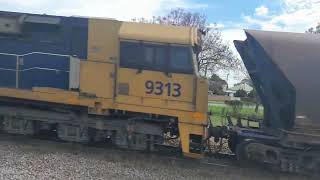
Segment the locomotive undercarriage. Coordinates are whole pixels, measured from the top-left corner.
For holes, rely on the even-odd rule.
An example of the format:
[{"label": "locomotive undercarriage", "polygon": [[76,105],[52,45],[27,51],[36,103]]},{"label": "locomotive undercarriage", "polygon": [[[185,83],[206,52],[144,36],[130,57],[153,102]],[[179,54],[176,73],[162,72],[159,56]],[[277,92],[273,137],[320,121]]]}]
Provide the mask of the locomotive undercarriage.
[{"label": "locomotive undercarriage", "polygon": [[[254,163],[269,167],[269,168],[277,171],[310,175],[315,174],[319,175],[320,171],[320,137],[316,134],[308,134],[307,128],[303,130],[304,133],[293,131],[277,130],[265,128],[254,128],[242,125],[241,118],[239,118],[237,124],[232,124],[230,120],[228,126],[220,127],[210,127],[210,135],[216,138],[223,138],[228,139],[228,144],[229,148],[236,156],[242,166]],[[250,121],[250,119],[246,119],[245,120]]]},{"label": "locomotive undercarriage", "polygon": [[128,112],[112,110],[109,117],[93,115],[88,115],[84,107],[64,107],[39,103],[35,102],[30,103],[26,102],[6,100],[0,104],[0,130],[6,133],[28,135],[41,137],[50,136],[62,141],[88,144],[89,143],[110,143],[120,148],[126,149],[146,151],[157,151],[160,146],[166,146],[164,143],[169,134],[174,137],[178,137],[177,124],[174,118],[164,117],[157,117],[153,115],[141,114],[136,114]]},{"label": "locomotive undercarriage", "polygon": [[308,175],[317,174],[319,175],[320,167],[320,152],[318,148],[308,148],[302,149],[286,148],[282,146],[274,144],[269,144],[263,141],[259,141],[250,139],[247,139],[239,144],[236,150],[237,158],[243,164],[249,161],[259,163],[267,166],[272,169],[284,172],[304,174]]}]

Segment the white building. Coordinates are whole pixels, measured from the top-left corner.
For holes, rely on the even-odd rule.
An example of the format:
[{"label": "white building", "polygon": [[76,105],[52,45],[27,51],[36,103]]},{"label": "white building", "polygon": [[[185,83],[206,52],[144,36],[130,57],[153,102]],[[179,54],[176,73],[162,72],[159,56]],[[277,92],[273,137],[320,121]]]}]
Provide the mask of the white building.
[{"label": "white building", "polygon": [[244,81],[243,81],[240,83],[236,84],[232,87],[230,88],[226,91],[228,95],[229,96],[233,97],[235,93],[239,90],[243,90],[247,92],[248,93],[250,93],[253,89],[253,88],[248,82]]}]

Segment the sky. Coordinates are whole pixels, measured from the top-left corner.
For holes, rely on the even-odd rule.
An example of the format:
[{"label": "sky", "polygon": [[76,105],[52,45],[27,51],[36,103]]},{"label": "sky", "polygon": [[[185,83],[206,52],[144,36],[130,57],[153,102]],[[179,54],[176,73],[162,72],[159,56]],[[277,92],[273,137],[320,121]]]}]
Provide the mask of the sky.
[{"label": "sky", "polygon": [[[223,39],[234,49],[232,42],[234,40],[244,40],[245,36],[243,30],[244,29],[273,30],[277,31],[304,32],[311,27],[315,27],[320,20],[320,0],[0,0],[0,10],[5,11],[12,11],[69,16],[74,15],[80,16],[103,17],[113,18],[121,20],[130,20],[134,18],[150,18],[154,16],[164,15],[172,9],[179,8],[183,8],[189,11],[202,13],[208,17],[208,24],[217,24],[222,34]],[[237,73],[229,73],[228,83],[232,84],[241,80],[242,76]],[[228,73],[221,74],[222,78],[226,79]]]}]

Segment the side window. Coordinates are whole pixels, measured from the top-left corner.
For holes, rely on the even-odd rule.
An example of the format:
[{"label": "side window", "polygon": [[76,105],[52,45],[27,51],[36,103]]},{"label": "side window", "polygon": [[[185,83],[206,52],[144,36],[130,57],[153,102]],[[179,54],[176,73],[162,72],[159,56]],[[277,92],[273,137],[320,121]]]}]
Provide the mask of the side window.
[{"label": "side window", "polygon": [[155,52],[153,47],[144,47],[144,66],[146,67],[150,67],[151,69],[153,64]]},{"label": "side window", "polygon": [[121,42],[120,53],[120,65],[121,67],[132,68],[141,68],[142,63],[141,62],[143,58],[142,54],[143,50],[141,45],[140,43],[128,42]]},{"label": "side window", "polygon": [[194,68],[193,69],[192,56],[191,51],[189,47],[179,46],[172,46],[162,45],[143,43],[122,41],[120,45],[120,66],[127,68],[139,69],[164,72],[179,73],[193,74]]},{"label": "side window", "polygon": [[165,71],[167,58],[168,56],[168,50],[167,46],[163,45],[157,45],[144,43],[143,45],[142,43],[130,42],[122,41],[120,47],[120,67],[139,69],[158,71]]},{"label": "side window", "polygon": [[161,47],[160,46],[155,48],[155,58],[154,62],[155,66],[160,68],[162,71],[166,71],[166,67],[168,56],[168,47],[163,47],[165,46]]},{"label": "side window", "polygon": [[193,72],[192,59],[190,49],[187,47],[182,47],[175,46],[177,47],[171,47],[170,52],[170,59],[169,66],[170,72],[192,74]]}]

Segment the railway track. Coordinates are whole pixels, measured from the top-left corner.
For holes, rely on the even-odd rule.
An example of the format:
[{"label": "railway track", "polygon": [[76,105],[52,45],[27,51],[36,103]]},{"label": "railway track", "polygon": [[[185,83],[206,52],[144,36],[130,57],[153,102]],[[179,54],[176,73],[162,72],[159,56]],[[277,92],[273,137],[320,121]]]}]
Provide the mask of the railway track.
[{"label": "railway track", "polygon": [[[187,159],[189,158],[182,157],[182,155],[178,153],[174,153],[166,154],[162,152],[155,152],[149,153],[137,151],[122,149],[112,146],[108,144],[93,144],[87,145],[76,143],[64,142],[56,139],[42,138],[41,139],[29,136],[15,135],[3,133],[0,133],[0,143],[11,142],[16,144],[20,146],[27,146],[27,149],[39,150],[39,152],[54,152],[63,153],[68,152],[74,154],[81,154],[86,153],[93,154],[99,156],[106,153],[110,154],[114,154],[114,156],[121,156],[119,157],[129,160],[126,162],[134,162],[138,159],[142,158],[144,159],[140,161],[146,160],[149,164],[148,159],[151,159],[152,163],[155,161],[162,161],[158,163],[167,162],[164,164],[170,164],[179,169],[179,167],[185,169],[206,169],[223,172],[234,172],[232,171],[250,173],[260,174],[258,173],[267,174],[272,174],[275,176],[282,176],[281,173],[275,172],[270,173],[270,171],[257,166],[248,166],[244,167],[238,163],[235,156],[231,154],[213,154],[210,156],[201,160]],[[296,177],[291,175],[287,175],[291,177]],[[302,179],[306,179],[303,176]],[[108,161],[108,158],[105,160]]]},{"label": "railway track", "polygon": [[211,166],[225,168],[242,168],[237,162],[236,158],[234,154],[225,154],[221,153],[211,154],[205,158],[200,160],[190,159],[183,157],[180,152],[176,152],[172,153],[172,151],[168,153],[164,152],[144,152],[118,148],[113,145],[108,143],[88,144],[82,144],[62,141],[56,138],[48,137],[41,137],[43,138],[29,136],[17,135],[9,134],[1,132],[0,135],[0,141],[11,141],[20,144],[25,144],[30,145],[36,147],[43,147],[43,145],[53,144],[56,145],[56,144],[61,145],[60,147],[64,146],[68,149],[69,148],[74,149],[79,152],[85,148],[93,148],[99,151],[103,151],[106,149],[110,150],[115,153],[136,153],[138,154],[145,153],[149,155],[167,159],[171,161],[175,161],[182,164],[191,164],[195,165],[198,164],[207,166]]},{"label": "railway track", "polygon": [[9,141],[14,142],[19,144],[23,144],[30,145],[36,147],[43,147],[43,145],[59,145],[59,147],[65,146],[63,147],[70,148],[82,151],[85,148],[93,148],[97,150],[103,151],[106,149],[116,153],[127,153],[127,152],[140,154],[143,153],[153,156],[156,156],[162,158],[166,158],[170,160],[177,161],[184,163],[194,164],[194,163],[198,164],[214,166],[221,167],[237,167],[235,155],[231,154],[211,154],[210,156],[200,160],[190,159],[183,157],[182,154],[177,151],[173,152],[169,150],[165,152],[148,152],[136,151],[128,149],[121,149],[111,144],[107,143],[84,144],[69,142],[62,141],[56,138],[49,136],[38,137],[19,135],[11,134],[0,132],[0,141]]}]

